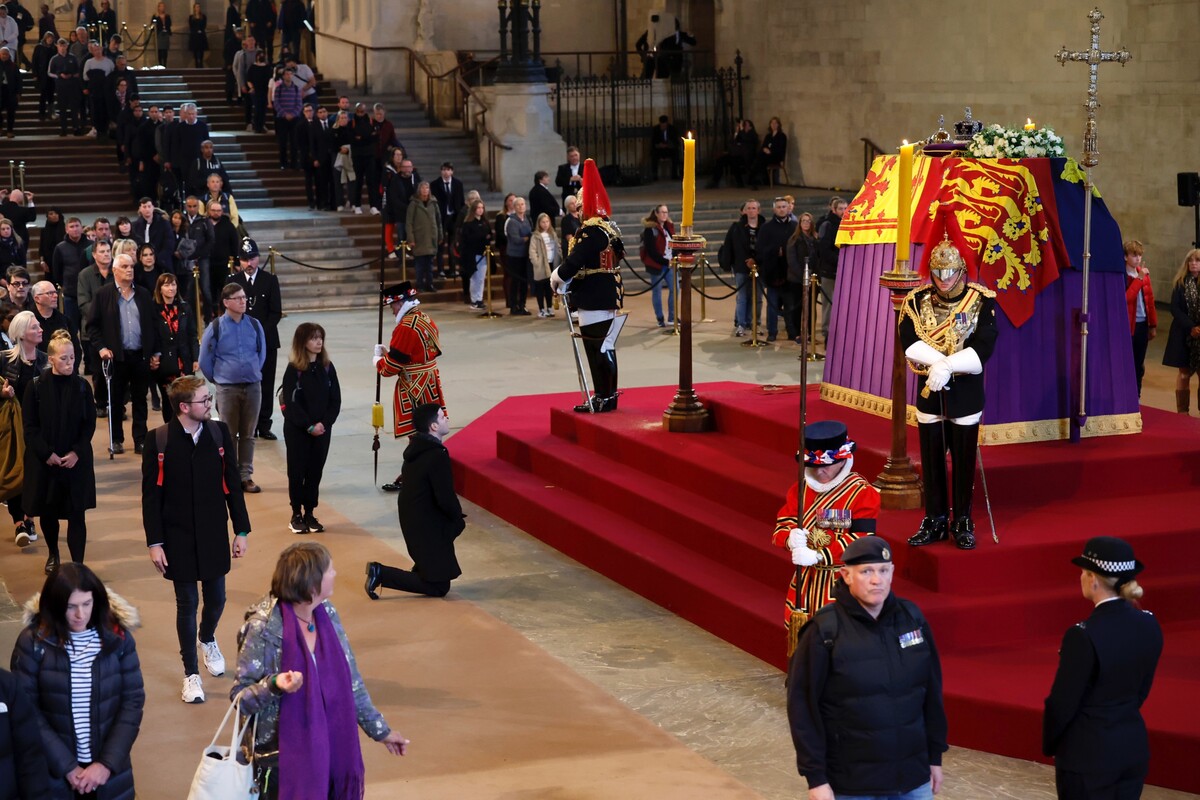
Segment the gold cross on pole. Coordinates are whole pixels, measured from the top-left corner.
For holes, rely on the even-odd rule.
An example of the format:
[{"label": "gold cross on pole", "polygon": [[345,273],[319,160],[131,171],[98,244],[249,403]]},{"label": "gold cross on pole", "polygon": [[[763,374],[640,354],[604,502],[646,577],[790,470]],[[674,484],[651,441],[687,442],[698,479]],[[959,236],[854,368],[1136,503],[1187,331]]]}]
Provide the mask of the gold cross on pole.
[{"label": "gold cross on pole", "polygon": [[1102,51],[1099,46],[1100,22],[1105,16],[1095,7],[1088,15],[1091,25],[1091,47],[1086,51],[1070,51],[1064,46],[1056,56],[1056,60],[1064,67],[1069,60],[1088,63],[1089,73],[1088,101],[1084,104],[1087,111],[1087,119],[1084,142],[1084,167],[1091,167],[1098,164],[1098,154],[1096,138],[1096,111],[1099,105],[1097,85],[1098,79],[1098,64],[1105,62],[1117,62],[1124,66],[1133,56],[1122,46],[1120,50],[1114,52]]},{"label": "gold cross on pole", "polygon": [[1069,51],[1065,46],[1055,57],[1064,67],[1068,61],[1079,61],[1087,63],[1089,68],[1089,80],[1083,161],[1085,169],[1084,194],[1084,235],[1082,258],[1082,299],[1079,317],[1080,357],[1078,392],[1079,408],[1071,430],[1071,441],[1078,441],[1087,422],[1087,355],[1089,312],[1089,291],[1092,196],[1092,168],[1098,164],[1096,125],[1098,64],[1115,61],[1123,66],[1133,57],[1123,46],[1116,52],[1101,51],[1099,42],[1100,22],[1104,17],[1097,7],[1088,14],[1091,25],[1091,48],[1085,52]]}]

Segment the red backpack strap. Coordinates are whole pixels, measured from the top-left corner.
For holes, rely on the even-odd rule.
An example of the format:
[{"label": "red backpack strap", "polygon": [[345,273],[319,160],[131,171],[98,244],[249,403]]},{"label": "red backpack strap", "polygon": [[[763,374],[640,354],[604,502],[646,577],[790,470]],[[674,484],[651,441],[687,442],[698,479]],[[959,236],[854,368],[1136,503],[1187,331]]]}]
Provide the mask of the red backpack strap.
[{"label": "red backpack strap", "polygon": [[156,484],[159,488],[163,485],[165,449],[167,439],[168,427],[166,424],[155,429],[158,469]]},{"label": "red backpack strap", "polygon": [[206,420],[205,423],[218,448],[218,452],[221,459],[222,469],[221,473],[223,493],[228,496],[230,492],[225,476],[225,449],[223,446],[219,425],[213,420]]}]

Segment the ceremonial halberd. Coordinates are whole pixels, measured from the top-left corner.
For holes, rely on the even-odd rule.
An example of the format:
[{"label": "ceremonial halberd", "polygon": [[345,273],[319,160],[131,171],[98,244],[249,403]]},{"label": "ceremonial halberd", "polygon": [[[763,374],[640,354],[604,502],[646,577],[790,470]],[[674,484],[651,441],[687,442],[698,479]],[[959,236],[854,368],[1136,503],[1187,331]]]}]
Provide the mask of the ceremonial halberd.
[{"label": "ceremonial halberd", "polygon": [[[997,292],[999,337],[985,372],[987,403],[981,426],[981,443],[999,444],[1068,438],[1079,399],[1078,315],[1082,299],[1083,173],[1073,160],[1060,158],[996,159],[916,156],[912,184],[912,264],[920,263],[935,207],[949,207],[980,267],[980,282]],[[879,276],[894,265],[896,236],[897,156],[878,157],[841,223],[839,266],[822,392],[822,399],[883,415],[889,415],[894,316],[887,294],[879,285]],[[1098,197],[1093,204],[1087,384],[1088,418],[1082,436],[1138,433],[1141,429],[1124,290],[1124,265],[1120,230]],[[916,380],[908,376],[907,403],[915,399]]]}]

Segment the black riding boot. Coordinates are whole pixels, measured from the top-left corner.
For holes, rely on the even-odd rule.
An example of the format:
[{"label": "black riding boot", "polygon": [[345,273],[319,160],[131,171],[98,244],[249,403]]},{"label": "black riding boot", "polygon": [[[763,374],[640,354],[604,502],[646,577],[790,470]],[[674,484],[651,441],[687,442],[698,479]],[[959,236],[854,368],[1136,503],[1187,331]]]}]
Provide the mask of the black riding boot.
[{"label": "black riding boot", "polygon": [[956,425],[951,423],[947,425],[952,467],[954,521],[951,532],[956,544],[960,549],[969,550],[976,546],[972,514],[974,481],[976,469],[979,425]]},{"label": "black riding boot", "polygon": [[615,393],[615,359],[611,367],[607,355],[599,351],[607,334],[610,323],[606,321],[580,327],[581,338],[586,356],[592,383],[592,396],[589,401],[575,406],[574,411],[581,413],[600,412],[603,401]]},{"label": "black riding boot", "polygon": [[925,496],[925,514],[918,531],[907,540],[910,545],[921,546],[948,539],[947,479],[945,463],[946,446],[943,423],[939,421],[935,423],[922,423],[918,424],[921,453],[923,485]]}]

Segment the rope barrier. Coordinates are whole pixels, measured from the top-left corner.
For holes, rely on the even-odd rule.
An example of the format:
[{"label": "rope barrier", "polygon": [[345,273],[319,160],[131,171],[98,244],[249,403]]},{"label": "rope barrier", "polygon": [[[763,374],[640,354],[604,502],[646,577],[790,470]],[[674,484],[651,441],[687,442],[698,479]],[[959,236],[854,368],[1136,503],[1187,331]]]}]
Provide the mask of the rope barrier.
[{"label": "rope barrier", "polygon": [[381,259],[377,258],[358,264],[348,266],[332,267],[325,267],[312,264],[294,259],[279,251],[272,248],[269,250],[281,258],[289,262],[305,268],[321,271],[339,272],[344,271],[350,271],[372,266],[378,264]]}]

